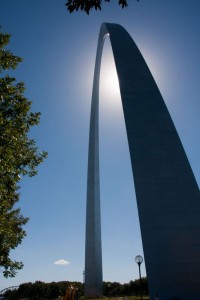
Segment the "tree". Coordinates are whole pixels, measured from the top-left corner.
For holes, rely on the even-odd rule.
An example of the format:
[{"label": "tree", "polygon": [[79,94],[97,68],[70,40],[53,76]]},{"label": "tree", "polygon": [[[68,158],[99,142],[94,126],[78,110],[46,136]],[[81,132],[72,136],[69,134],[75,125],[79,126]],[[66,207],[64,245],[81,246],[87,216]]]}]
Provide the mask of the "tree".
[{"label": "tree", "polygon": [[[68,0],[65,5],[66,5],[69,12],[72,13],[73,11],[77,11],[80,10],[86,12],[88,15],[90,11],[90,10],[94,8],[96,10],[101,10],[102,4],[102,0]],[[128,0],[118,0],[118,4],[123,8],[124,8],[128,6]],[[104,2],[110,2],[110,0],[104,0]],[[139,2],[139,0],[136,1]]]},{"label": "tree", "polygon": [[63,297],[66,293],[66,289],[70,286],[74,286],[72,287],[78,288],[80,297],[83,297],[83,283],[79,282],[72,282],[68,281],[56,282],[47,283],[39,281],[34,282],[36,283],[32,283],[30,282],[21,284],[18,289],[14,290],[7,290],[4,294],[3,296],[7,299],[11,300],[24,299],[24,298],[29,299],[56,299],[60,296]]},{"label": "tree", "polygon": [[0,78],[0,265],[3,269],[3,273],[5,277],[14,277],[17,271],[23,267],[22,262],[12,261],[10,255],[10,251],[16,248],[22,241],[26,233],[23,228],[29,219],[22,216],[20,208],[16,208],[16,204],[19,200],[19,183],[22,176],[27,175],[31,177],[37,174],[37,167],[43,160],[47,156],[46,152],[39,152],[34,139],[29,138],[29,133],[32,126],[39,124],[40,114],[31,112],[31,102],[27,100],[24,96],[25,87],[23,82],[16,82],[16,79],[8,74],[12,70],[16,68],[18,64],[23,60],[19,57],[14,55],[5,47],[9,44],[10,34],[5,34],[0,31],[0,74],[3,74]]}]

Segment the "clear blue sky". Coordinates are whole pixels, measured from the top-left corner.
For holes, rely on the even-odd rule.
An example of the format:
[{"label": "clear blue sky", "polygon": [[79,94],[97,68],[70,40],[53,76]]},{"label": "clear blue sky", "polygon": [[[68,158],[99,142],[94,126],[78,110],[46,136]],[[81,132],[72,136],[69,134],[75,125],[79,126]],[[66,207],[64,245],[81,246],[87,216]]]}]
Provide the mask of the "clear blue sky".
[{"label": "clear blue sky", "polygon": [[[101,12],[91,12],[90,16],[80,13],[69,14],[65,6],[65,0],[0,0],[0,24],[3,31],[9,32],[12,36],[10,48],[14,53],[25,59],[15,72],[16,79],[25,81],[27,98],[33,101],[32,111],[42,111],[41,124],[31,132],[41,150],[47,150],[50,157],[40,166],[38,177],[24,179],[22,183],[20,206],[24,215],[31,218],[26,228],[27,236],[23,242],[12,254],[13,258],[23,261],[26,266],[12,279],[4,279],[1,273],[0,289],[25,282],[39,280],[45,281],[74,280],[82,281],[82,273],[84,268],[85,218],[89,119],[93,73],[98,34],[102,22],[120,23],[130,33],[140,49],[152,72],[174,121],[198,183],[200,184],[200,36],[200,0],[187,1],[183,0],[142,0],[138,2],[131,0],[128,8],[122,11],[118,5],[105,4]],[[103,268],[104,280],[127,282],[138,278],[138,267],[134,261],[136,255],[143,254],[132,175],[119,93],[116,87],[110,88],[112,85],[114,65],[109,42],[107,39],[103,56],[101,92],[100,133],[101,185]],[[54,264],[61,259],[68,261],[66,265]],[[145,276],[145,268],[142,264],[142,275]]]}]

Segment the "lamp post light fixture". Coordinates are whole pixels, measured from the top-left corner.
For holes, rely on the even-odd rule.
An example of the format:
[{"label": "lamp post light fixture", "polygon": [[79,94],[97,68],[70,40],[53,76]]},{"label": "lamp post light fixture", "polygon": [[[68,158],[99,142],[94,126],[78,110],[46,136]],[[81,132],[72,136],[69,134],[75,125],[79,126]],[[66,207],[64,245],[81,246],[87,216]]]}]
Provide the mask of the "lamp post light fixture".
[{"label": "lamp post light fixture", "polygon": [[139,270],[140,285],[140,292],[141,300],[143,299],[142,296],[142,287],[141,282],[142,284],[141,279],[141,265],[143,261],[143,257],[139,255],[138,254],[135,258],[135,262],[138,264]]}]

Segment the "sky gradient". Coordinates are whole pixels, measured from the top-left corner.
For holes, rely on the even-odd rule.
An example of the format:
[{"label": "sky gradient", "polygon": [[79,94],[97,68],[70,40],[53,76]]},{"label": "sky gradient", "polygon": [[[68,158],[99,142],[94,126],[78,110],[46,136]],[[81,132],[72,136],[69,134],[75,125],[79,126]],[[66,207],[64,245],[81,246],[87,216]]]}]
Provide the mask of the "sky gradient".
[{"label": "sky gradient", "polygon": [[[123,10],[116,4],[104,4],[101,12],[92,11],[89,16],[81,12],[69,14],[65,6],[65,0],[0,0],[0,23],[2,30],[12,35],[9,47],[13,53],[25,59],[13,74],[20,81],[24,81],[26,86],[25,96],[33,102],[32,110],[42,112],[40,125],[32,130],[31,136],[35,138],[40,149],[49,151],[49,157],[39,168],[39,174],[34,178],[25,178],[22,182],[20,205],[24,216],[31,218],[26,226],[27,236],[19,247],[12,252],[13,258],[23,261],[25,266],[14,279],[4,279],[1,273],[0,289],[25,282],[39,280],[47,282],[65,280],[82,281],[84,266],[85,226],[88,139],[89,135],[89,121],[93,74],[99,28],[103,22],[119,23],[130,33],[144,57],[154,77],[169,110],[184,147],[197,181],[200,186],[200,36],[200,1],[195,0],[190,3],[185,0],[161,0],[140,0],[139,2],[131,0],[128,8]],[[101,73],[100,108],[100,152],[103,274],[104,280],[127,282],[138,278],[138,267],[134,261],[135,255],[143,255],[132,174],[120,97],[109,39],[107,39],[104,48]],[[145,267],[142,263],[142,275],[145,276]]]}]

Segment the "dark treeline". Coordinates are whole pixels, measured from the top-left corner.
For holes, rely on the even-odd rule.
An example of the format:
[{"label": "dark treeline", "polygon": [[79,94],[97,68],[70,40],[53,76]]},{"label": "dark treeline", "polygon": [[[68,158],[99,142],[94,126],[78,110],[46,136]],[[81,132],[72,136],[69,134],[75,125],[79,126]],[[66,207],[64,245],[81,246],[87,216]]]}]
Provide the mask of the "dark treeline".
[{"label": "dark treeline", "polygon": [[14,290],[9,290],[5,292],[4,297],[5,297],[10,300],[24,299],[24,298],[33,300],[52,299],[56,299],[60,296],[64,296],[66,292],[67,287],[72,286],[78,288],[80,296],[84,295],[83,294],[83,284],[79,282],[71,282],[67,281],[55,282],[47,283],[39,281],[34,282],[36,283],[32,283],[30,282],[21,284],[18,289]]},{"label": "dark treeline", "polygon": [[[34,282],[36,283],[24,283],[20,285],[18,289],[14,290],[7,290],[4,295],[7,299],[11,300],[24,299],[24,298],[32,300],[56,299],[60,296],[64,296],[68,287],[72,286],[79,289],[79,298],[84,297],[84,284],[80,282],[72,282],[66,281],[46,283],[39,281]],[[142,278],[140,286],[140,280],[131,281],[128,283],[122,284],[118,282],[103,282],[103,292],[104,296],[108,297],[125,296],[140,295],[140,287],[142,290],[142,295],[148,295],[148,291],[147,280],[146,278]]]},{"label": "dark treeline", "polygon": [[140,295],[142,289],[142,294],[144,295],[148,295],[148,289],[147,278],[145,277],[141,279],[141,283],[140,280],[131,281],[128,283],[120,284],[122,283],[116,282],[104,282],[103,285],[103,292],[104,296],[110,297],[123,296],[132,296],[136,295],[136,296]]}]

